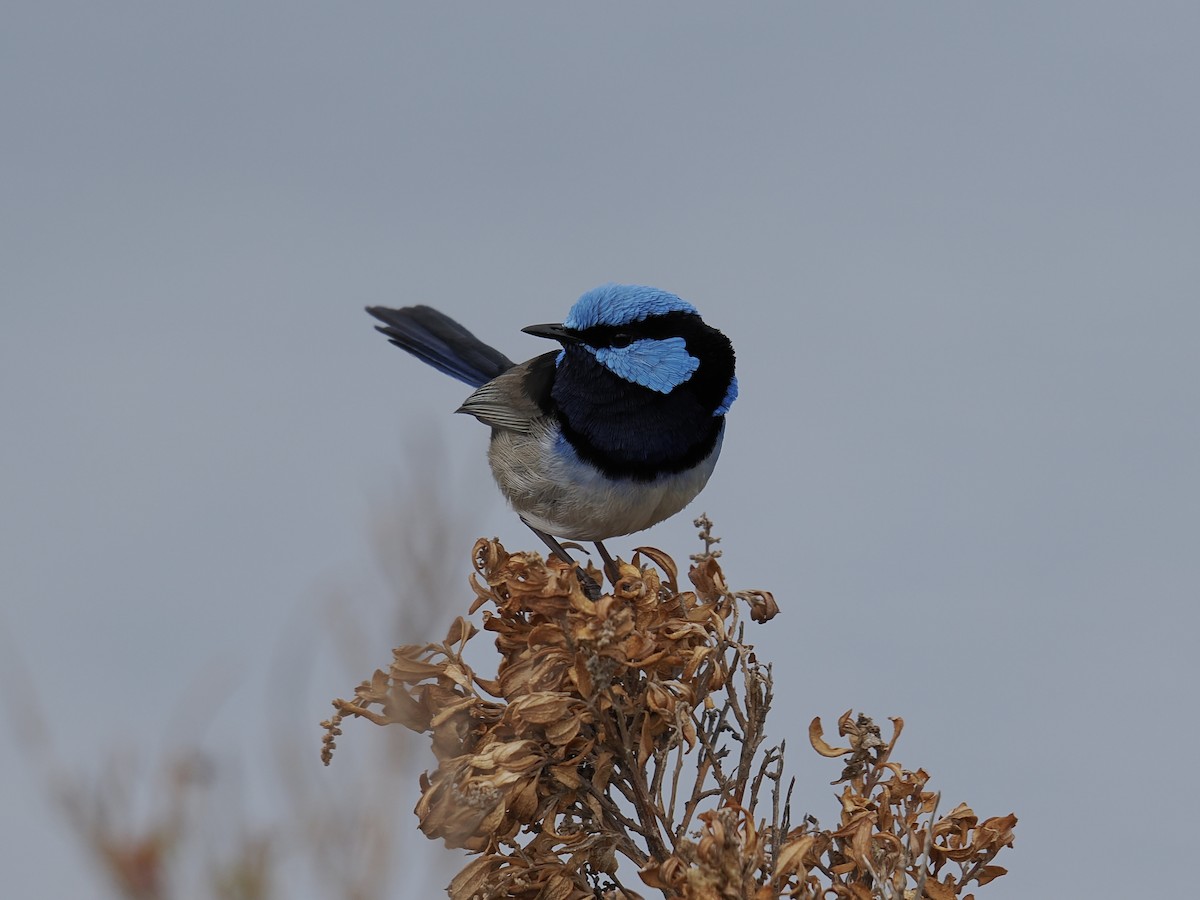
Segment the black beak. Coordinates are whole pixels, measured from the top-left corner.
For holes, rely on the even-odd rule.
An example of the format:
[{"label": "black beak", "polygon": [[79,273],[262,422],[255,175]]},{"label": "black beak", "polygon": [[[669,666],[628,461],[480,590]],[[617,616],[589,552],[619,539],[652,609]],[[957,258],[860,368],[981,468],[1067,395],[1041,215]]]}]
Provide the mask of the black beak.
[{"label": "black beak", "polygon": [[543,324],[527,326],[521,330],[525,333],[540,337],[548,338],[565,344],[582,342],[582,338],[574,331],[559,324]]}]

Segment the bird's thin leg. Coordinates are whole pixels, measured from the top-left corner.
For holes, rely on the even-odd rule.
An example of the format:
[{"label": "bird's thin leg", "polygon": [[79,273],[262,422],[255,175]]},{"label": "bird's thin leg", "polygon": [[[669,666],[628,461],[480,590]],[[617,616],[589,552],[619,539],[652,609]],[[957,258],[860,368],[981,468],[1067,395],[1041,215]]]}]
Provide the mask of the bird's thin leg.
[{"label": "bird's thin leg", "polygon": [[573,564],[575,562],[568,552],[555,537],[535,527],[522,517],[521,521],[543,541],[553,554],[559,557],[562,561]]},{"label": "bird's thin leg", "polygon": [[582,587],[586,595],[593,601],[599,599],[602,589],[580,565],[574,561],[568,552],[555,537],[537,528],[522,517],[521,521],[543,541],[553,554],[562,560],[575,566]]},{"label": "bird's thin leg", "polygon": [[619,577],[619,569],[615,561],[604,546],[602,542],[596,541],[595,546],[603,561],[605,573],[611,583],[615,586]]}]

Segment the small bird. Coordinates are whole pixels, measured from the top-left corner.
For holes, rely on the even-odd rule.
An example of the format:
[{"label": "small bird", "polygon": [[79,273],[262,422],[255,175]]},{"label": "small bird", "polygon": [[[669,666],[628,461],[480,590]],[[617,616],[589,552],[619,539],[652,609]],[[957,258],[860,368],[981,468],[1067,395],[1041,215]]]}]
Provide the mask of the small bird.
[{"label": "small bird", "polygon": [[615,580],[615,564],[602,541],[645,529],[681,511],[707,484],[720,452],[727,413],[738,394],[734,351],[726,335],[704,323],[696,309],[676,295],[647,286],[607,284],[582,294],[561,324],[529,325],[523,332],[557,341],[562,347],[517,365],[443,313],[424,305],[401,308],[367,307],[368,313],[385,324],[376,327],[393,344],[476,389],[458,409],[492,427],[489,459],[495,482],[520,517],[560,559],[574,562],[557,538],[595,543],[611,580]]}]

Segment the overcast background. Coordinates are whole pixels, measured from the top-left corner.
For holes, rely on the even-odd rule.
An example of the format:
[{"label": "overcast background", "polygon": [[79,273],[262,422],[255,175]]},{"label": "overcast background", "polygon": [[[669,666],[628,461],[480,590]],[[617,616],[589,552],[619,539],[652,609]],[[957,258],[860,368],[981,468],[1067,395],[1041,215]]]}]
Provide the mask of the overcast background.
[{"label": "overcast background", "polygon": [[[1000,860],[1012,874],[979,891],[981,898],[1181,896],[1194,892],[1195,777],[1200,478],[1200,240],[1199,9],[1194,3],[1083,3],[449,5],[265,3],[9,5],[0,28],[0,642],[7,734],[0,741],[0,859],[6,898],[106,897],[104,885],[48,796],[47,780],[100,771],[114,752],[152,760],[198,743],[261,822],[283,810],[270,768],[279,734],[260,710],[287,704],[300,756],[332,786],[354,775],[353,766],[318,769],[319,718],[365,674],[329,663],[328,598],[370,593],[374,518],[402,493],[406,467],[451,486],[457,571],[446,617],[466,603],[467,553],[479,534],[538,549],[492,488],[484,460],[486,429],[452,412],[466,389],[386,345],[361,307],[433,303],[519,359],[547,349],[518,328],[560,318],[582,291],[608,280],[659,285],[692,300],[737,346],[741,388],[715,479],[690,511],[714,516],[732,583],[774,590],[784,614],[752,635],[784,684],[772,734],[788,738],[800,807],[832,822],[835,768],[806,750],[805,723],[853,708],[907,719],[898,759],[931,771],[948,807],[965,800],[982,815],[1018,813],[1017,845]],[[612,549],[652,542],[681,559],[698,548],[688,514]],[[399,639],[382,615],[370,649],[375,665]],[[443,442],[440,461],[413,451],[415,432]],[[305,660],[298,688],[279,669],[288,652]],[[342,742],[367,746],[383,733],[359,723]],[[301,874],[284,896],[328,895]],[[416,829],[408,796],[397,801],[403,830]]]}]

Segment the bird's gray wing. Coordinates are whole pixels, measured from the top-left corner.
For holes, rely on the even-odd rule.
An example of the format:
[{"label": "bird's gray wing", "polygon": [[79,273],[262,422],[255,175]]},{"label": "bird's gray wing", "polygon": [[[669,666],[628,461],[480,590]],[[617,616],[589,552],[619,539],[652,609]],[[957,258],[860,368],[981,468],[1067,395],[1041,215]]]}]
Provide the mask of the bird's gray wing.
[{"label": "bird's gray wing", "polygon": [[480,387],[468,397],[456,412],[469,414],[494,428],[530,434],[536,423],[548,414],[551,402],[550,395],[556,352],[551,352],[515,366]]}]

